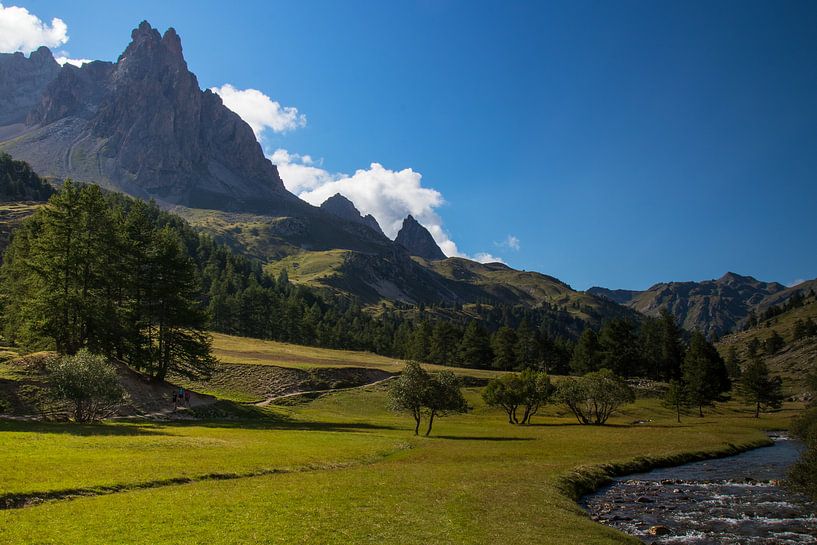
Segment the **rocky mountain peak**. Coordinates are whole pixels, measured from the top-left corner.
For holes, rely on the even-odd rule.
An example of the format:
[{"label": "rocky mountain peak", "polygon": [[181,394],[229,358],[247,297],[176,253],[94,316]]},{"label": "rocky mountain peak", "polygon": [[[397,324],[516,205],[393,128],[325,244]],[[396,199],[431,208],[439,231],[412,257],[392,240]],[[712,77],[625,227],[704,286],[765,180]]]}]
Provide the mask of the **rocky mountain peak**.
[{"label": "rocky mountain peak", "polygon": [[[216,94],[200,89],[196,76],[187,68],[179,35],[171,27],[162,35],[145,20],[131,34],[131,41],[115,63],[93,62],[78,68],[71,66],[60,67],[51,59],[55,68],[49,77],[30,85],[18,71],[4,78],[0,58],[0,90],[7,85],[16,101],[4,107],[3,101],[10,95],[0,92],[0,127],[25,121],[29,127],[0,130],[0,147],[15,157],[26,161],[45,176],[90,180],[141,198],[155,198],[161,202],[204,208],[266,212],[307,206],[286,190],[276,168],[265,156],[251,128],[236,114],[227,108]],[[47,62],[46,50],[34,55],[36,62]]]},{"label": "rocky mountain peak", "polygon": [[439,260],[446,259],[446,255],[442,251],[436,243],[429,231],[418,222],[413,216],[409,215],[404,220],[401,228],[395,240],[399,244],[403,246],[411,255],[421,257],[428,260]]},{"label": "rocky mountain peak", "polygon": [[28,113],[37,102],[44,90],[57,76],[60,71],[60,66],[55,60],[50,50],[45,47],[41,47],[27,57],[21,52],[10,54],[0,54],[0,126],[15,124],[24,122]]},{"label": "rocky mountain peak", "polygon": [[341,194],[337,193],[321,204],[320,208],[336,216],[352,222],[364,224],[379,234],[385,236],[376,219],[370,214],[363,216],[355,206],[353,202]]}]

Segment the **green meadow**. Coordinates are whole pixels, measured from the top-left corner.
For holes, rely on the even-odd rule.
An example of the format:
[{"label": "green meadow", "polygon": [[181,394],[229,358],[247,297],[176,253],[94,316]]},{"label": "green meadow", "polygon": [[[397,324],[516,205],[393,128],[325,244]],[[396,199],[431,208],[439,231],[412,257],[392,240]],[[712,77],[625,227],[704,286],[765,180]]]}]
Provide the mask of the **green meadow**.
[{"label": "green meadow", "polygon": [[591,521],[575,501],[575,493],[601,476],[600,466],[619,472],[661,462],[680,461],[685,453],[712,454],[764,443],[764,430],[787,427],[795,406],[755,420],[742,406],[727,404],[709,412],[704,418],[687,416],[680,425],[656,400],[646,399],[627,407],[606,426],[581,426],[560,408],[551,405],[528,426],[509,426],[504,414],[483,405],[478,387],[465,390],[473,409],[467,414],[437,420],[431,437],[413,437],[410,417],[388,411],[385,385],[377,385],[325,395],[307,403],[265,409],[253,420],[184,421],[170,422],[117,421],[94,425],[54,424],[7,421],[0,423],[0,498],[20,500],[26,506],[0,510],[0,543],[38,544],[187,543],[216,544],[483,543],[613,544],[639,542]]}]

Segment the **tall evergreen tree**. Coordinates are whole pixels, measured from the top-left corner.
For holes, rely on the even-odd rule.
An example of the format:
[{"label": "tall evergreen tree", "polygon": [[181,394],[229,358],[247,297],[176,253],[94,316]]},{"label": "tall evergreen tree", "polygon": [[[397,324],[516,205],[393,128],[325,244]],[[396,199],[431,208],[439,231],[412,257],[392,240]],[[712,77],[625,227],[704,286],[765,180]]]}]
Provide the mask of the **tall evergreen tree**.
[{"label": "tall evergreen tree", "polygon": [[513,370],[517,365],[515,350],[517,339],[516,333],[507,326],[501,326],[494,334],[491,341],[491,345],[493,352],[493,360],[492,364],[494,368],[504,370]]},{"label": "tall evergreen tree", "polygon": [[695,331],[692,336],[689,348],[684,359],[682,374],[690,402],[699,409],[699,415],[703,417],[703,406],[712,404],[722,393],[728,391],[730,387],[730,383],[724,362],[715,348],[706,339],[702,333]]},{"label": "tall evergreen tree", "polygon": [[493,357],[488,334],[478,321],[472,319],[466,326],[460,345],[459,354],[459,360],[460,364],[466,367],[477,367],[482,368],[489,367]]},{"label": "tall evergreen tree", "polygon": [[600,367],[599,341],[596,332],[590,328],[586,328],[582,334],[573,352],[570,364],[572,372],[579,375],[583,375],[590,372],[597,371]]},{"label": "tall evergreen tree", "polygon": [[632,324],[625,320],[616,318],[606,322],[600,331],[598,339],[601,357],[600,367],[609,369],[619,376],[633,376],[639,374],[641,366],[637,339]]},{"label": "tall evergreen tree", "polygon": [[783,399],[782,386],[782,379],[778,376],[770,377],[768,367],[761,356],[755,355],[750,361],[743,373],[739,386],[739,390],[745,400],[755,406],[755,418],[759,418],[760,410],[764,407],[778,409],[782,404]]}]

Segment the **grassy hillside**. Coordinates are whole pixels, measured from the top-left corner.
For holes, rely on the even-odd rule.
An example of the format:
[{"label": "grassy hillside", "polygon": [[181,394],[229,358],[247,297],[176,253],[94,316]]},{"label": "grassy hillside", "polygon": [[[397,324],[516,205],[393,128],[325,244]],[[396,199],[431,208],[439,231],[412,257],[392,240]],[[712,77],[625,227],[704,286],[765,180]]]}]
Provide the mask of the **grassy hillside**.
[{"label": "grassy hillside", "polygon": [[791,394],[798,394],[802,391],[803,379],[807,373],[817,370],[817,337],[809,337],[798,341],[794,341],[794,327],[797,320],[804,321],[809,318],[817,323],[817,298],[808,297],[802,307],[792,309],[759,324],[754,328],[723,337],[716,345],[724,357],[730,348],[734,346],[741,361],[745,363],[748,359],[748,346],[753,339],[760,343],[762,353],[764,343],[775,331],[784,338],[785,345],[779,352],[765,357],[773,374],[780,374],[784,381],[784,389]]},{"label": "grassy hillside", "polygon": [[[680,453],[728,451],[734,445],[757,444],[764,439],[763,429],[785,427],[792,412],[786,411],[756,420],[736,406],[676,425],[670,412],[647,400],[630,407],[609,426],[580,426],[554,406],[527,427],[508,426],[503,413],[484,407],[477,390],[467,390],[472,413],[438,420],[432,438],[413,438],[408,417],[387,411],[384,389],[375,387],[334,394],[295,407],[270,409],[267,418],[250,422],[126,422],[84,426],[0,421],[0,448],[14,462],[0,465],[0,493],[4,502],[22,506],[33,498],[75,497],[0,511],[0,540],[4,543],[123,543],[144,544],[183,541],[216,545],[255,543],[400,543],[405,545],[437,543],[572,544],[639,543],[618,532],[594,523],[566,493],[575,490],[563,481],[577,468],[605,464],[626,464],[636,458],[680,460]],[[635,419],[653,418],[647,425],[630,425]]]},{"label": "grassy hillside", "polygon": [[[400,372],[406,362],[366,352],[328,349],[218,334],[213,334],[213,353],[222,363],[237,365],[266,365],[305,370],[325,368],[356,368],[375,369],[392,373]],[[480,378],[490,378],[503,374],[503,372],[488,370],[447,367],[431,364],[423,364],[429,371],[450,370],[461,376]]]},{"label": "grassy hillside", "polygon": [[519,305],[534,307],[549,304],[596,326],[605,318],[626,312],[617,304],[584,292],[578,292],[556,278],[535,272],[519,271],[498,263],[483,264],[460,258],[430,261],[415,257],[410,258],[384,237],[369,234],[366,244],[344,235],[344,229],[366,229],[361,225],[339,227],[331,233],[315,230],[299,218],[287,218],[191,209],[178,207],[173,210],[198,227],[237,250],[260,260],[267,272],[277,276],[285,268],[291,281],[311,287],[347,296],[351,295],[375,309],[383,303],[400,302],[413,304],[460,303]]}]

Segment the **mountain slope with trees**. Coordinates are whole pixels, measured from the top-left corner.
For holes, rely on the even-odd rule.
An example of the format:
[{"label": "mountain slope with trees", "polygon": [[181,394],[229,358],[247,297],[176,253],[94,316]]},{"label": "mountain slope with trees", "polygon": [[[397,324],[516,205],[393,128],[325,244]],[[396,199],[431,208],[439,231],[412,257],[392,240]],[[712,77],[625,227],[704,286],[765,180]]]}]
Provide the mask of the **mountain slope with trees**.
[{"label": "mountain slope with trees", "polygon": [[781,305],[767,308],[762,314],[758,314],[754,325],[742,331],[722,337],[717,344],[718,349],[727,362],[734,367],[745,368],[755,356],[763,358],[773,375],[780,375],[783,379],[784,390],[790,395],[799,396],[806,390],[805,383],[808,374],[817,372],[817,295],[810,289],[804,296],[794,296]]},{"label": "mountain slope with trees", "polygon": [[617,290],[595,287],[589,289],[588,293],[606,298],[650,316],[657,316],[662,309],[667,309],[685,329],[690,331],[699,330],[709,337],[719,337],[743,326],[751,317],[753,313],[760,313],[772,306],[779,305],[798,293],[804,293],[817,286],[817,280],[813,280],[788,288],[777,282],[763,282],[748,276],[743,276],[730,272],[718,279],[699,282],[681,282],[659,283],[644,291]]}]

